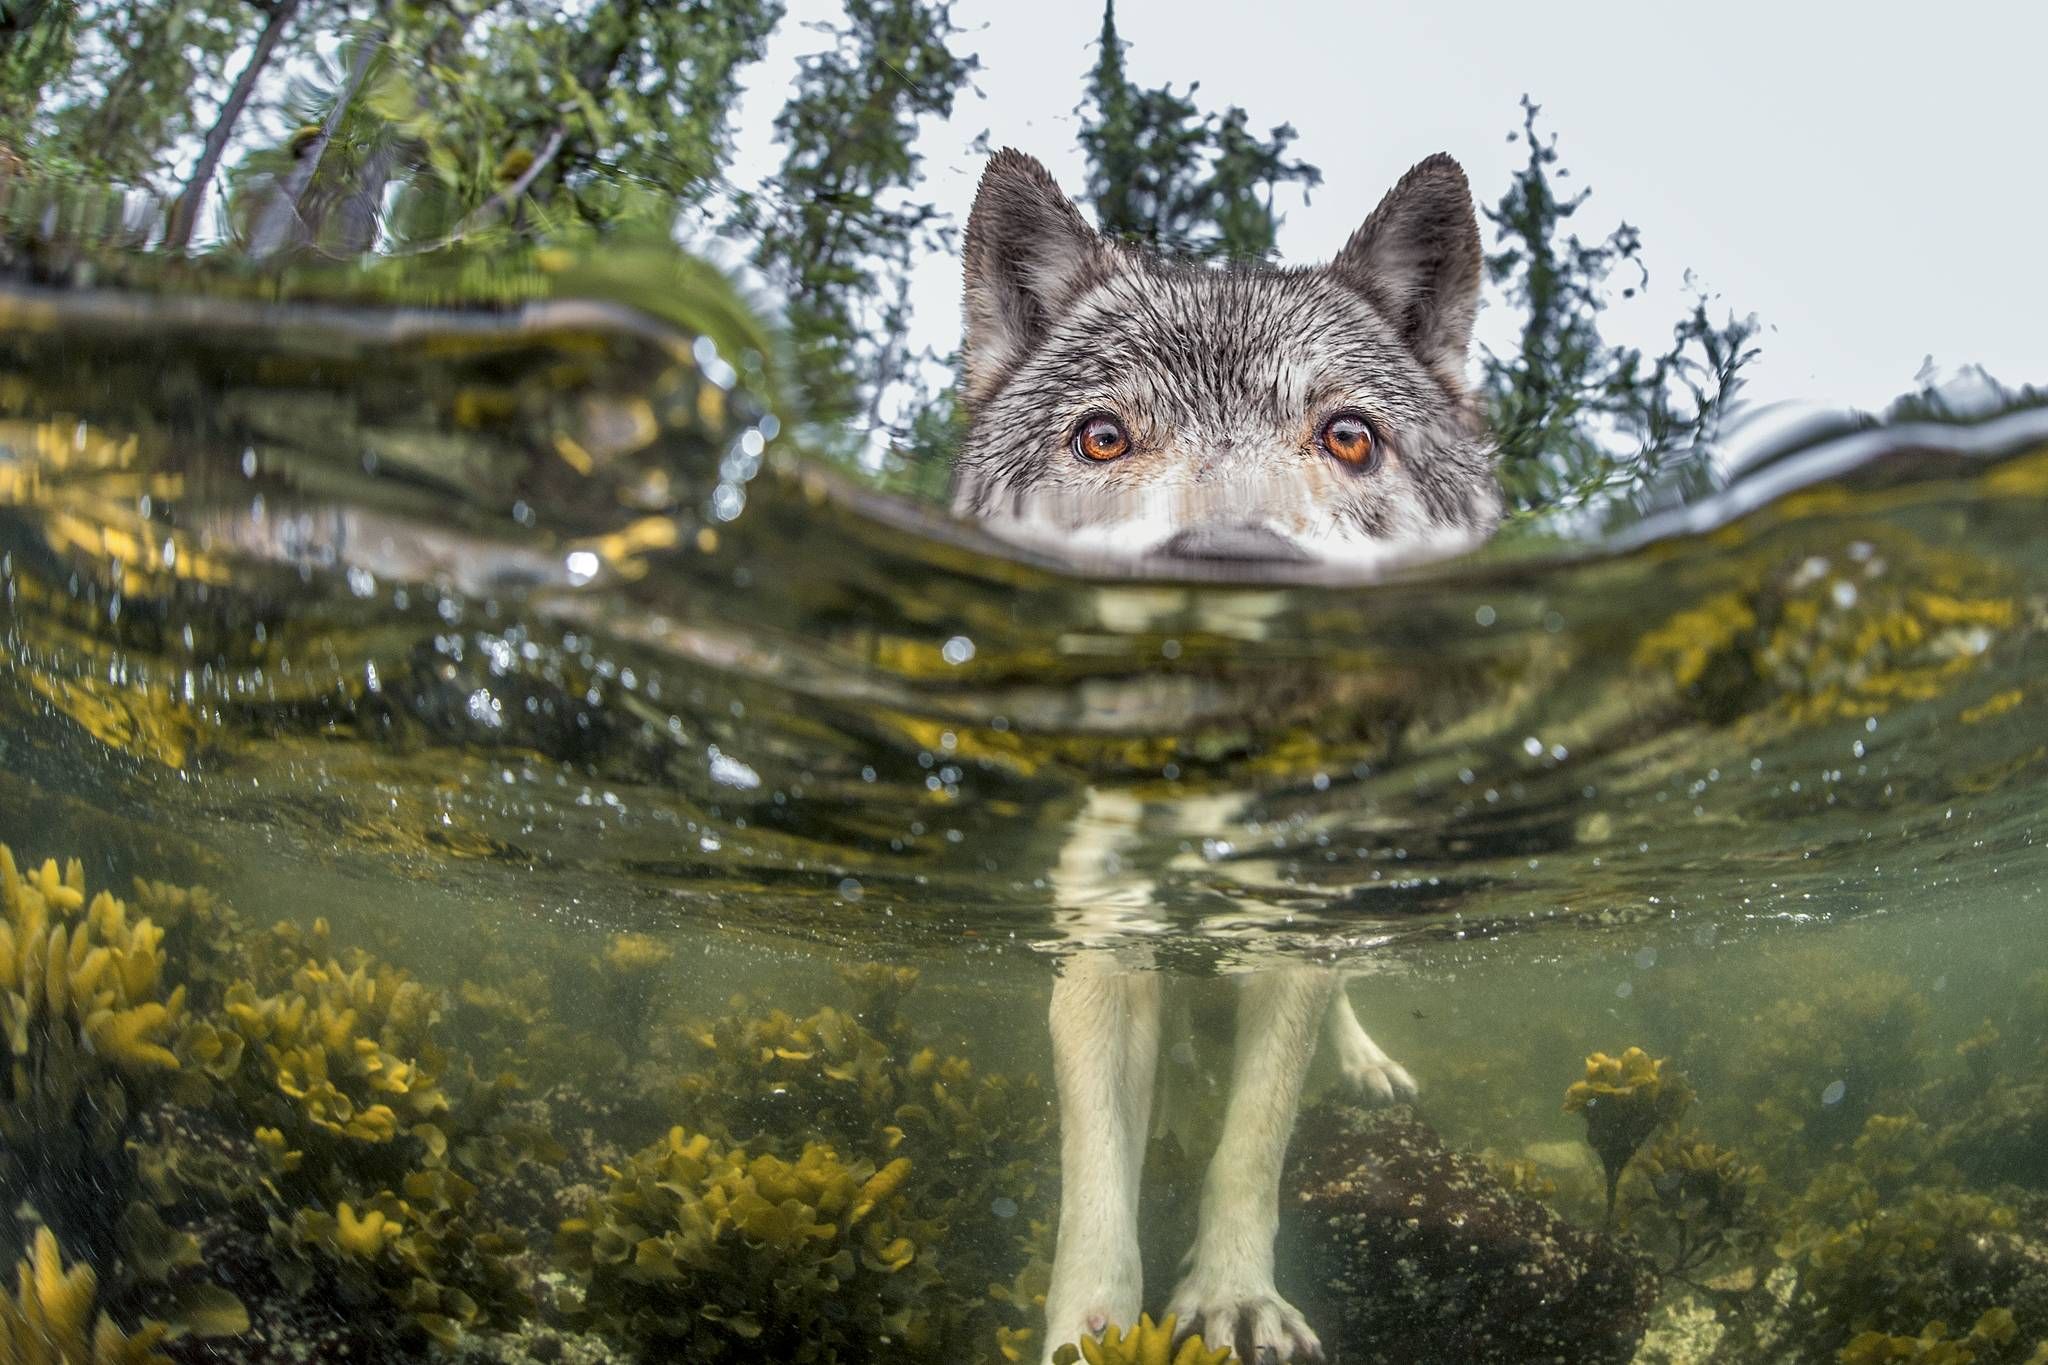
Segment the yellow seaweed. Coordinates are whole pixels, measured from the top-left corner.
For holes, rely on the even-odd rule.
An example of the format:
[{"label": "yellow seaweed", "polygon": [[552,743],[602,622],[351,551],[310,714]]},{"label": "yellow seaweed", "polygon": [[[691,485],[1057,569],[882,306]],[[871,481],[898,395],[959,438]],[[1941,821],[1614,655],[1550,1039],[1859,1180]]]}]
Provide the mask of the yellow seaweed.
[{"label": "yellow seaweed", "polygon": [[1170,1314],[1157,1324],[1147,1315],[1142,1315],[1137,1325],[1126,1329],[1112,1324],[1100,1340],[1090,1339],[1061,1346],[1054,1354],[1055,1365],[1154,1365],[1234,1365],[1238,1358],[1229,1346],[1211,1347],[1198,1335],[1189,1336],[1175,1345],[1177,1318]]},{"label": "yellow seaweed", "polygon": [[10,1296],[0,1287],[0,1361],[8,1365],[170,1365],[169,1359],[154,1349],[166,1333],[161,1324],[146,1324],[132,1334],[123,1332],[103,1310],[96,1315],[97,1277],[90,1267],[82,1263],[65,1268],[56,1236],[45,1226],[36,1231],[29,1253],[17,1266],[15,1293]]}]

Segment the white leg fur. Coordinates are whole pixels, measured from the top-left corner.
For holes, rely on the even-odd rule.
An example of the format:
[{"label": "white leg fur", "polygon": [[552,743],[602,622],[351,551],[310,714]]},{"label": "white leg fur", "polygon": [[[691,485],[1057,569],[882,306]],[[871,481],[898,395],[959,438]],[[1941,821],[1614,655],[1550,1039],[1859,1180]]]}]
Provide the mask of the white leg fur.
[{"label": "white leg fur", "polygon": [[1050,1018],[1061,1127],[1061,1191],[1054,1265],[1047,1298],[1044,1360],[1061,1345],[1101,1333],[1108,1324],[1134,1324],[1143,1302],[1138,1239],[1138,1194],[1159,1045],[1161,983],[1157,973],[1127,971],[1098,953],[1070,958],[1054,987]]},{"label": "white leg fur", "polygon": [[1138,1193],[1158,1059],[1162,982],[1157,974],[1124,966],[1104,944],[1127,945],[1132,936],[1159,931],[1153,882],[1123,862],[1143,823],[1144,805],[1125,793],[1090,789],[1072,821],[1051,877],[1060,930],[1081,951],[1066,960],[1053,988],[1050,1021],[1060,1118],[1062,1184],[1053,1270],[1047,1296],[1044,1361],[1062,1345],[1101,1333],[1107,1325],[1134,1323],[1142,1305],[1142,1277],[1137,1237]]},{"label": "white leg fur", "polygon": [[[1145,805],[1121,792],[1090,790],[1072,822],[1051,878],[1060,930],[1080,951],[1068,959],[1054,986],[1050,1018],[1061,1127],[1062,1186],[1054,1264],[1046,1306],[1045,1362],[1059,1346],[1135,1321],[1144,1303],[1138,1239],[1139,1186],[1154,1093],[1161,1030],[1161,977],[1136,967],[1146,956],[1130,945],[1163,928],[1152,879],[1127,860],[1147,816]],[[1414,1094],[1414,1081],[1363,1031],[1335,974],[1326,968],[1290,967],[1253,973],[1239,986],[1238,1037],[1222,1137],[1205,1181],[1198,1240],[1170,1310],[1214,1344],[1232,1343],[1248,1365],[1321,1358],[1317,1337],[1273,1285],[1273,1256],[1281,1167],[1319,1028],[1327,1034],[1345,1080],[1361,1096],[1388,1100]],[[1221,828],[1226,812],[1212,801],[1170,811],[1190,830]]]},{"label": "white leg fur", "polygon": [[1284,967],[1253,973],[1241,984],[1231,1090],[1219,1143],[1205,1179],[1197,1238],[1186,1273],[1168,1305],[1186,1331],[1199,1331],[1212,1346],[1231,1343],[1246,1362],[1321,1360],[1320,1344],[1300,1314],[1279,1295],[1273,1278],[1280,1181],[1287,1146],[1318,1030],[1328,1018],[1337,981],[1334,972],[1322,967]]},{"label": "white leg fur", "polygon": [[1384,1052],[1365,1031],[1357,1019],[1347,993],[1341,984],[1333,991],[1326,1018],[1326,1034],[1346,1083],[1360,1097],[1388,1103],[1414,1098],[1417,1093],[1416,1083],[1407,1071]]}]

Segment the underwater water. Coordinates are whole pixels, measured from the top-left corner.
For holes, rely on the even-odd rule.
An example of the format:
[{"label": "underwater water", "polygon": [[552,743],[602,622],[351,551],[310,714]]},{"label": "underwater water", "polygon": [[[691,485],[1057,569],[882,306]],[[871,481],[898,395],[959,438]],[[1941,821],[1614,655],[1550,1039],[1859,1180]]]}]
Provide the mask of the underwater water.
[{"label": "underwater water", "polygon": [[1148,1306],[1171,1292],[1227,1070],[1229,977],[1280,960],[1337,965],[1364,1027],[1418,1082],[1414,1104],[1387,1108],[1318,1070],[1286,1177],[1279,1282],[1339,1361],[2048,1361],[2048,684],[2048,417],[1852,432],[1754,468],[1722,495],[1594,545],[1526,541],[1375,582],[1122,579],[1029,560],[804,458],[763,399],[743,335],[574,298],[488,312],[11,286],[0,294],[0,1034],[0,1245],[3,1360],[1035,1361],[1059,1184],[1045,1015],[1058,964],[1081,947],[1184,983],[1143,1203]]}]

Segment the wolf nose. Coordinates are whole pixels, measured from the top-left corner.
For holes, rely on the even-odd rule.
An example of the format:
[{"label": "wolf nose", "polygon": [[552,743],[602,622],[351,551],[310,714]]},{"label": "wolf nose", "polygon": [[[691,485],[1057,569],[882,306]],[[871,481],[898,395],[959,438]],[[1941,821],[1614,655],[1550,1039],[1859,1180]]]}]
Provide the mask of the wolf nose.
[{"label": "wolf nose", "polygon": [[1285,537],[1257,525],[1223,525],[1192,528],[1174,535],[1159,548],[1157,554],[1179,558],[1242,561],[1297,561],[1309,558],[1299,547]]}]

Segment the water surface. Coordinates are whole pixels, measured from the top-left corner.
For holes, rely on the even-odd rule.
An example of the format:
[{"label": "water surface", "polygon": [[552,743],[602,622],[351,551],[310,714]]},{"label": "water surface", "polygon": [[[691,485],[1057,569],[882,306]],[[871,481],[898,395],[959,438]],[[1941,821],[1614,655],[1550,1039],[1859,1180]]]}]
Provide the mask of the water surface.
[{"label": "water surface", "polygon": [[[1608,1221],[1583,1120],[1559,1108],[1587,1053],[1644,1045],[1698,1092],[1683,1127],[1760,1167],[1741,1232],[1688,1265],[1645,1166],[1618,1214],[1659,1261],[1657,1327],[1642,1359],[1750,1359],[1767,1318],[1782,1358],[1834,1359],[1861,1335],[1972,1331],[1933,1269],[1907,1295],[1876,1268],[1828,1278],[1894,1209],[1941,1207],[1956,1237],[2010,1236],[2039,1251],[2048,994],[2043,938],[2048,428],[2040,413],[1849,434],[1763,465],[1719,497],[1596,544],[1525,539],[1378,581],[1184,581],[1034,561],[802,456],[745,335],[574,298],[484,312],[11,287],[0,298],[1,837],[22,864],[80,856],[91,889],[147,878],[210,885],[258,936],[216,980],[184,960],[196,1017],[236,977],[319,1000],[292,968],[364,949],[425,983],[453,1113],[280,1172],[260,1198],[201,1183],[157,1202],[169,1227],[215,1222],[207,1266],[151,1277],[131,1235],[61,1210],[63,1173],[31,1175],[9,1252],[41,1223],[94,1252],[123,1323],[154,1315],[204,1273],[251,1305],[299,1303],[308,1341],[336,1332],[400,1358],[443,1340],[509,1360],[543,1334],[658,1354],[680,1332],[633,1294],[700,1306],[690,1359],[745,1359],[746,1330],[838,1342],[817,1359],[993,1359],[1025,1351],[1053,1197],[1042,1019],[1052,964],[1082,944],[1195,980],[1282,958],[1342,965],[1365,1025],[1417,1075],[1422,1116],[1588,1229]],[[876,1172],[908,1141],[919,1193],[840,1291],[863,1300],[908,1274],[950,1308],[826,1331],[731,1268],[605,1278],[603,1180],[672,1126],[791,1158],[812,1138]],[[529,1248],[507,1268],[470,1248],[413,1177],[456,1169]],[[488,1183],[479,1094],[502,1064],[528,1127],[518,1197]],[[210,1097],[126,1078],[128,1102],[196,1107],[230,1130],[255,1078],[239,1072]],[[2023,1276],[1992,1296],[2020,1325],[1978,1358],[2022,1360],[2048,1328]],[[435,1249],[351,1240],[338,1216],[388,1197],[393,1225],[435,1230]],[[262,1358],[246,1333],[174,1342],[179,1358]],[[828,1018],[830,1001],[883,1042],[857,1067]],[[271,1277],[247,1264],[267,1223],[301,1268]],[[1877,1119],[1913,1130],[1916,1156],[1876,1158]],[[1827,1223],[1852,1179],[1870,1189],[1861,1224]],[[927,1088],[980,1097],[947,1128]],[[732,1109],[751,1066],[766,1106]],[[386,1022],[383,1048],[407,1056],[411,1027]]]}]

